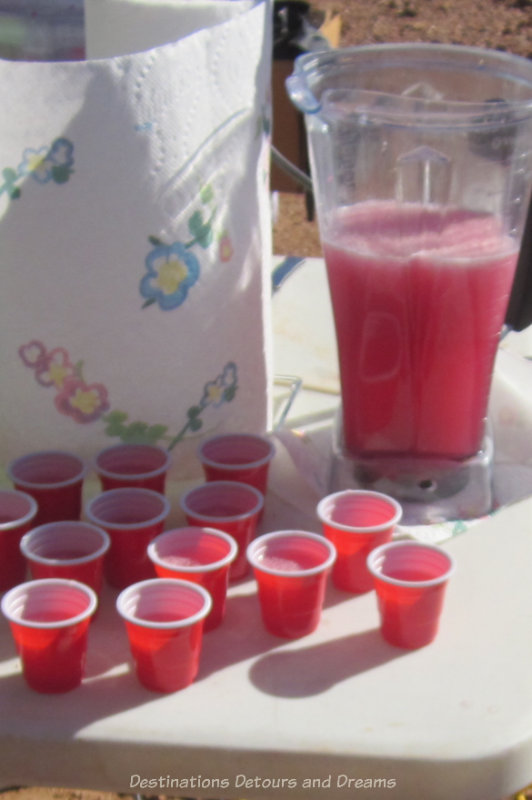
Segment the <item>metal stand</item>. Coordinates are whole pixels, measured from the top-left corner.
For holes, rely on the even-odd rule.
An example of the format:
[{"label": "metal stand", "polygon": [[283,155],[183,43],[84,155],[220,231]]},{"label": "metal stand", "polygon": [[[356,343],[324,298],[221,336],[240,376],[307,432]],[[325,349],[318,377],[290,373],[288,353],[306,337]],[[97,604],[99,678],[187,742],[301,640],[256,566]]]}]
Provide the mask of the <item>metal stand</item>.
[{"label": "metal stand", "polygon": [[471,519],[485,515],[492,510],[493,496],[492,485],[493,445],[492,436],[487,432],[481,449],[474,457],[461,461],[438,459],[392,458],[388,457],[357,458],[346,452],[342,442],[340,413],[335,424],[329,483],[329,491],[334,492],[349,488],[368,489],[385,493],[395,498],[403,507],[403,524],[428,524],[449,520]]}]

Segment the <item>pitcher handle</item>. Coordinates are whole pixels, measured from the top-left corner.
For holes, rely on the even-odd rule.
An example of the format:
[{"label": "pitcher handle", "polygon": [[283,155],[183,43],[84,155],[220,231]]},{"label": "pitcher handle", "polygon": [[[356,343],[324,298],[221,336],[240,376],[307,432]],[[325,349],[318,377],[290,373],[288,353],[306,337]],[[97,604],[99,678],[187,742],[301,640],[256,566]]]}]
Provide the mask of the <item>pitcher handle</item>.
[{"label": "pitcher handle", "polygon": [[299,74],[295,73],[286,78],[285,85],[289,96],[293,104],[302,112],[306,114],[311,114],[318,113],[321,108],[321,104],[310,90],[306,81]]}]

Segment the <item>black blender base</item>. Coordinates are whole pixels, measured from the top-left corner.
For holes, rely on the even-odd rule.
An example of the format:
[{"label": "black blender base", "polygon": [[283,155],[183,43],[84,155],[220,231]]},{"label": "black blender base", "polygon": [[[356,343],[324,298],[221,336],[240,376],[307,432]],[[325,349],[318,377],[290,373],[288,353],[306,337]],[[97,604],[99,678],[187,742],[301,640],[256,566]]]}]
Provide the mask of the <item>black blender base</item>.
[{"label": "black blender base", "polygon": [[395,498],[403,507],[402,525],[428,524],[452,520],[474,519],[488,514],[493,508],[492,474],[493,470],[493,444],[491,436],[486,435],[482,448],[476,455],[464,461],[420,459],[386,458],[375,457],[364,459],[353,457],[338,446],[336,436],[333,445],[329,481],[329,492],[335,492],[347,489],[362,489],[382,492]]}]

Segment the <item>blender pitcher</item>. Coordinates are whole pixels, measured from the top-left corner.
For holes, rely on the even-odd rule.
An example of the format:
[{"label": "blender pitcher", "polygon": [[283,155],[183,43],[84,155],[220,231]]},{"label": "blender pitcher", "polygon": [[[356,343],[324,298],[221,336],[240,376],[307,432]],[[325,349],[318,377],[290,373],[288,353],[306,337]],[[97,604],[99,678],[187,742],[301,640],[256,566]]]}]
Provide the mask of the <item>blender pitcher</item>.
[{"label": "blender pitcher", "polygon": [[411,521],[476,517],[490,510],[492,447],[486,418],[494,361],[508,303],[529,202],[532,170],[532,63],[526,59],[480,48],[408,43],[347,48],[300,55],[286,84],[290,98],[305,116],[315,200],[335,322],[342,397],[330,488],[358,485],[384,490],[412,506]]}]

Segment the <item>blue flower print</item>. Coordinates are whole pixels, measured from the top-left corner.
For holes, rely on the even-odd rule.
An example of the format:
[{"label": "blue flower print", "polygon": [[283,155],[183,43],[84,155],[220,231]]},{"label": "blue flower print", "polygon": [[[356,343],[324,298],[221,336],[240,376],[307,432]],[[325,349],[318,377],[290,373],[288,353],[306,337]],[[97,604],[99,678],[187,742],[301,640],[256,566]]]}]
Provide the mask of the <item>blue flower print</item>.
[{"label": "blue flower print", "polygon": [[186,246],[179,242],[175,242],[171,245],[159,244],[147,256],[145,262],[147,272],[140,281],[140,294],[147,299],[143,307],[157,302],[162,310],[169,310],[177,307],[183,303],[187,296],[189,290],[198,280],[200,272],[200,266],[197,258]]},{"label": "blue flower print", "polygon": [[216,409],[225,402],[229,402],[233,399],[237,386],[237,368],[235,362],[228,362],[225,366],[222,373],[213,381],[210,381],[205,384],[202,398],[200,402],[200,407],[204,408],[211,405]]},{"label": "blue flower print", "polygon": [[73,146],[72,142],[65,138],[61,137],[54,141],[46,159],[49,165],[53,180],[59,183],[63,182],[68,179],[71,172],[74,161],[73,156]]},{"label": "blue flower print", "polygon": [[41,184],[53,180],[57,183],[63,183],[67,181],[72,171],[73,159],[73,143],[65,138],[61,137],[54,140],[50,148],[43,147],[38,149],[28,148],[23,152],[23,160],[18,169],[19,175],[30,175]]},{"label": "blue flower print", "polygon": [[171,440],[168,446],[168,450],[172,450],[184,437],[189,432],[198,432],[204,424],[201,418],[202,413],[210,406],[217,409],[224,403],[231,402],[235,397],[238,387],[238,370],[235,362],[228,362],[224,367],[222,372],[215,379],[204,384],[202,396],[198,405],[191,406],[187,412],[188,419],[183,427]]},{"label": "blue flower print", "polygon": [[23,160],[18,169],[19,175],[30,175],[36,180],[41,183],[45,183],[51,179],[51,173],[47,164],[46,160],[49,150],[46,146],[38,149],[28,148],[23,151]]}]

